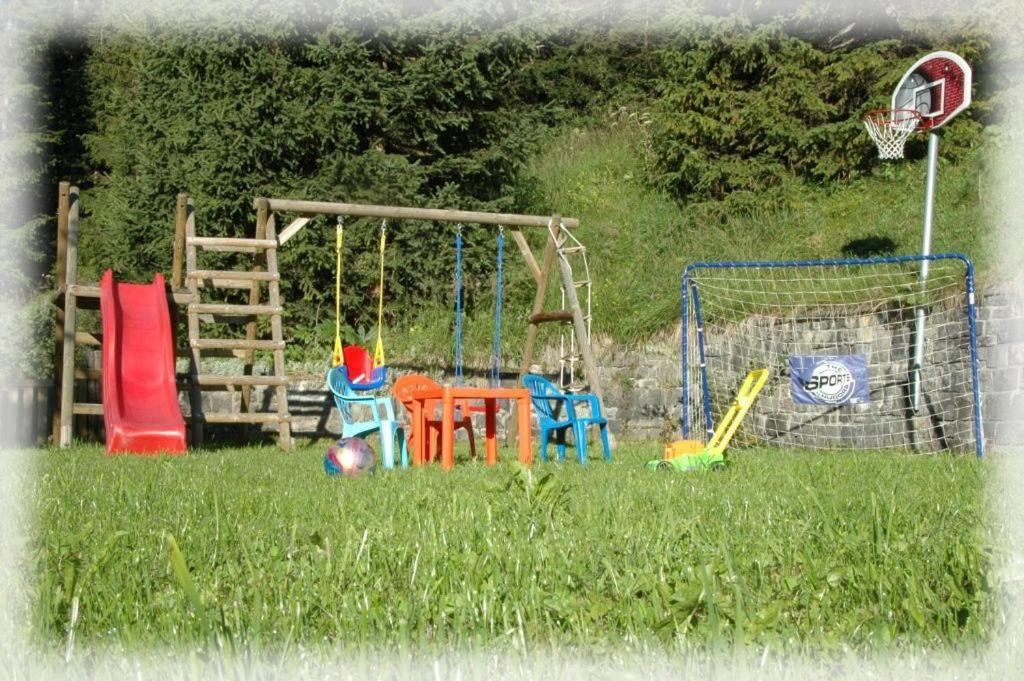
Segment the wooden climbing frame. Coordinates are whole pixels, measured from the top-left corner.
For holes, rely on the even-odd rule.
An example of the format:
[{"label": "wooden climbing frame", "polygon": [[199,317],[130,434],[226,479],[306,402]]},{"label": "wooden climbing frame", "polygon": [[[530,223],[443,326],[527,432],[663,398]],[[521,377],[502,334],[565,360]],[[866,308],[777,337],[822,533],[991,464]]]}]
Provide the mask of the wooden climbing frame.
[{"label": "wooden climbing frame", "polygon": [[[279,234],[278,243],[282,246],[302,230],[315,216],[341,216],[474,224],[509,227],[516,243],[536,284],[536,291],[531,313],[527,318],[530,325],[519,376],[528,373],[533,359],[540,325],[549,322],[571,323],[584,368],[589,391],[603,397],[596,362],[593,355],[586,315],[582,309],[576,292],[580,282],[574,281],[569,249],[564,248],[567,232],[579,226],[579,220],[558,215],[546,216],[333,202],[323,202],[274,198],[257,198],[254,203],[258,213],[263,205],[272,214],[289,213],[295,217]],[[567,309],[545,312],[544,304],[556,259],[563,290],[566,294]],[[548,234],[540,265],[522,232],[522,228],[544,228]]]},{"label": "wooden climbing frame", "polygon": [[[198,236],[194,203],[184,192],[176,196],[171,281],[168,297],[172,312],[183,306],[187,313],[188,346],[176,349],[176,356],[188,357],[190,371],[177,379],[187,390],[192,413],[188,420],[192,447],[203,443],[205,423],[277,424],[280,445],[286,450],[292,447],[284,358],[286,346],[282,322],[283,304],[276,252],[317,216],[343,216],[476,224],[508,227],[537,287],[519,376],[528,372],[533,359],[540,325],[547,322],[571,323],[590,392],[601,397],[602,391],[590,341],[588,317],[579,304],[569,255],[581,247],[565,247],[568,233],[580,225],[574,218],[440,209],[265,198],[255,198],[256,226],[253,238]],[[102,335],[79,332],[75,326],[79,307],[98,308],[99,284],[78,282],[79,189],[63,181],[58,190],[55,311],[56,395],[53,414],[53,441],[67,447],[71,442],[74,415],[103,415],[102,403],[75,402],[75,379],[99,380],[102,370],[77,368],[74,361],[78,344],[101,346]],[[254,255],[249,269],[223,270],[205,268],[199,263],[203,250]],[[225,351],[243,360],[241,376],[203,373],[202,356]],[[214,388],[239,393],[239,411],[215,412],[203,409],[202,392]],[[556,260],[567,309],[544,311],[544,303]],[[204,323],[244,323],[245,338],[204,338],[202,331]],[[546,245],[538,263],[521,229],[542,228],[547,231]],[[276,410],[262,413],[251,397],[254,385],[275,390]],[[248,291],[246,304],[206,300],[216,290]],[[271,352],[273,373],[256,375],[255,352]],[[270,319],[270,338],[258,338],[260,316]],[[275,217],[284,212],[295,217],[278,233]]]}]

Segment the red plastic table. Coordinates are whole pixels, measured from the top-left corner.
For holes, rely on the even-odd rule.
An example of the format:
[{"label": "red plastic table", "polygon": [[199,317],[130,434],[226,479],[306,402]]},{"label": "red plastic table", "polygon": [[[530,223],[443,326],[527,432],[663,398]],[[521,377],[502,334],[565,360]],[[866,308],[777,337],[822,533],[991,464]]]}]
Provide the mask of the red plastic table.
[{"label": "red plastic table", "polygon": [[412,392],[412,426],[414,437],[413,465],[423,465],[426,451],[425,422],[426,418],[425,405],[432,400],[440,400],[442,405],[441,465],[446,471],[454,467],[454,404],[456,400],[466,399],[483,401],[485,407],[486,463],[493,466],[497,461],[496,412],[498,400],[517,400],[519,461],[525,465],[532,465],[532,437],[530,421],[530,390],[518,388],[485,388],[458,386],[446,386]]}]

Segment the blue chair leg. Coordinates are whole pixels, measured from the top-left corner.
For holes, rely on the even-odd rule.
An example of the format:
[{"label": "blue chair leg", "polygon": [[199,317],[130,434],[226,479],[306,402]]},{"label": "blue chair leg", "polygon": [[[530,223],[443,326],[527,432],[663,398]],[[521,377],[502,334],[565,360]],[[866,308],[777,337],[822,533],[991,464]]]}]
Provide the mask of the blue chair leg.
[{"label": "blue chair leg", "polygon": [[394,424],[389,422],[383,422],[378,432],[380,437],[381,447],[381,461],[383,469],[392,469],[394,466]]},{"label": "blue chair leg", "polygon": [[403,468],[409,468],[407,440],[404,434],[404,430],[403,426],[399,425],[395,429],[395,437],[398,438],[400,445],[401,463]]},{"label": "blue chair leg", "polygon": [[566,451],[566,429],[557,430],[557,444],[558,458],[559,462],[564,462]]},{"label": "blue chair leg", "polygon": [[550,430],[542,428],[541,427],[540,450],[541,462],[547,462],[547,448]]},{"label": "blue chair leg", "polygon": [[605,462],[611,462],[611,457],[610,448],[607,430],[607,424],[600,424],[600,432],[604,453]]},{"label": "blue chair leg", "polygon": [[578,422],[573,425],[575,436],[578,459],[581,465],[585,465],[587,458],[587,435],[585,425]]}]

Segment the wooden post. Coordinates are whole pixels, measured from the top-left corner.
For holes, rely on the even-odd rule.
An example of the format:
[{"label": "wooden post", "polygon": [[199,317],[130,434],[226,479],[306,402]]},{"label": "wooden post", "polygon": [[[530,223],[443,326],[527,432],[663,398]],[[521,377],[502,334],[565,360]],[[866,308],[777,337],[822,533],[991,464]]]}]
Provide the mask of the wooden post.
[{"label": "wooden post", "polygon": [[66,268],[67,234],[70,184],[65,181],[59,183],[58,190],[55,278],[55,289],[59,295],[55,305],[54,340],[55,365],[54,386],[55,394],[51,409],[52,428],[51,441],[56,445],[60,440],[62,380],[63,372],[63,343],[65,319],[63,288],[66,284]]},{"label": "wooden post", "polygon": [[[560,238],[561,220],[560,216],[555,215],[549,220],[548,237],[542,257],[542,263],[537,273],[534,277],[537,284],[534,301],[530,316],[530,325],[528,331],[519,378],[520,386],[522,377],[529,372],[539,331],[539,323],[536,318],[543,310],[551,271],[558,246],[557,240]],[[509,425],[514,422],[522,424],[522,417],[518,412],[520,408],[517,402],[513,402],[511,406]],[[506,431],[506,442],[511,446],[514,431],[518,439],[518,429],[508,427]],[[524,257],[528,251],[531,255],[527,260],[529,266],[532,254],[527,247]],[[557,231],[552,232],[551,225],[556,227]]]},{"label": "wooden post", "polygon": [[521,230],[517,229],[512,231],[512,235],[516,243],[526,262],[528,268],[535,282],[539,283],[540,279],[540,269],[526,239]]},{"label": "wooden post", "polygon": [[[189,390],[191,418],[191,446],[196,447],[202,446],[204,438],[204,415],[199,377],[201,366],[201,351],[198,345],[199,335],[199,316],[190,307],[187,313],[190,358],[189,365]],[[188,237],[195,237],[195,212],[193,199],[186,198],[184,232],[186,237],[185,254],[187,272],[197,271],[197,257],[196,246],[187,243]],[[198,301],[198,281],[192,277],[187,277],[187,285],[192,301]]]},{"label": "wooden post", "polygon": [[61,448],[71,445],[73,429],[74,379],[75,373],[75,338],[77,302],[73,287],[77,282],[77,259],[79,219],[79,193],[77,187],[69,187],[66,233],[66,250],[64,280],[64,316],[62,334],[62,345],[59,439]]},{"label": "wooden post", "polygon": [[[257,212],[256,219],[255,240],[267,240],[267,223],[270,216],[268,201],[264,199],[257,199],[255,203]],[[241,388],[241,411],[246,412],[251,411],[251,401],[252,387],[244,384]],[[261,298],[260,282],[253,280],[250,286],[249,305],[259,305]],[[254,360],[254,354],[253,350],[247,350],[244,356],[243,375],[251,376],[253,372]],[[252,341],[256,339],[257,327],[256,319],[246,324],[246,341]],[[259,263],[259,254],[256,254],[256,261],[253,266],[253,271],[258,271],[262,269]]]},{"label": "wooden post", "polygon": [[177,195],[175,218],[175,229],[173,241],[172,269],[171,280],[172,291],[180,289],[183,285],[183,260],[185,241],[185,227],[188,196],[183,191]]},{"label": "wooden post", "polygon": [[[555,231],[549,230],[549,235],[545,248],[533,306],[530,317],[534,318],[543,311],[551,270],[557,250],[558,245],[557,241],[560,237],[561,223],[560,216],[554,214],[549,224],[554,225]],[[539,330],[539,323],[531,322],[524,350],[523,361],[520,373],[520,379],[528,372],[531,364]]]},{"label": "wooden post", "polygon": [[[275,387],[279,419],[279,446],[288,452],[293,447],[290,429],[290,418],[288,407],[287,387],[284,381],[286,373],[283,344],[282,305],[279,280],[275,279],[268,282],[268,301],[271,308],[276,309],[271,315],[272,340],[281,342],[281,346],[273,351],[275,377],[282,380]],[[276,248],[270,248],[265,251],[267,272],[278,273],[277,252]],[[261,238],[276,239],[276,230],[274,216],[270,214],[264,224],[264,234]]]}]

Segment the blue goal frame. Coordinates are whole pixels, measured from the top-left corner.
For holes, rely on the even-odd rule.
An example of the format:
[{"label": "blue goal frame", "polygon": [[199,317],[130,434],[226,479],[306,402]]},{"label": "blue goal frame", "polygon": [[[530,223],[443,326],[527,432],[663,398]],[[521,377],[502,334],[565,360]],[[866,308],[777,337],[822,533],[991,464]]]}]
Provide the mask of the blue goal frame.
[{"label": "blue goal frame", "polygon": [[689,417],[688,340],[688,319],[689,307],[687,291],[692,295],[699,356],[703,413],[708,438],[714,432],[714,426],[708,381],[702,317],[698,286],[691,276],[692,272],[699,269],[812,267],[899,264],[957,260],[965,264],[965,291],[968,322],[972,387],[973,423],[977,458],[984,458],[984,442],[980,401],[979,367],[977,343],[974,268],[972,261],[962,253],[937,253],[939,254],[839,259],[812,259],[781,261],[738,261],[696,262],[686,266],[681,281],[681,301],[682,337],[681,344],[682,404],[682,428],[684,440],[690,437]]}]

